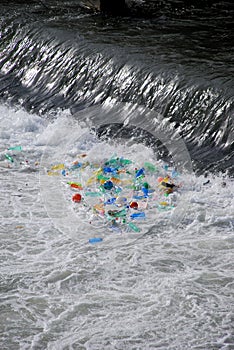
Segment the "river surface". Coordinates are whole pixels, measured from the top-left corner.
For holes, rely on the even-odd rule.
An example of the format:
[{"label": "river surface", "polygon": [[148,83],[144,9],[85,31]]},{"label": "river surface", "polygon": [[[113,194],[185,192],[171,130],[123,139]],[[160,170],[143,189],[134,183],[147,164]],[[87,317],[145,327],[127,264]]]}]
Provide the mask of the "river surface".
[{"label": "river surface", "polygon": [[[4,2],[0,4],[0,237],[0,350],[7,350],[118,350],[234,350],[234,181],[234,115],[233,6],[230,2],[217,2],[202,9],[194,7],[163,11],[152,17],[146,16],[112,17],[95,13],[81,6],[79,1],[17,2]],[[179,185],[176,191],[169,195],[171,206],[156,205],[146,212],[146,218],[137,222],[140,230],[119,229],[120,226],[101,225],[99,216],[94,218],[87,209],[85,221],[71,198],[71,192],[64,187],[64,175],[48,176],[52,167],[70,163],[85,156],[92,164],[117,157],[131,159],[137,167],[147,163],[155,164],[163,175],[168,167],[174,171]],[[81,173],[73,173],[82,181],[88,178],[87,162]],[[157,189],[158,173],[152,175],[152,188]],[[100,242],[90,243],[93,238],[101,238]]]}]

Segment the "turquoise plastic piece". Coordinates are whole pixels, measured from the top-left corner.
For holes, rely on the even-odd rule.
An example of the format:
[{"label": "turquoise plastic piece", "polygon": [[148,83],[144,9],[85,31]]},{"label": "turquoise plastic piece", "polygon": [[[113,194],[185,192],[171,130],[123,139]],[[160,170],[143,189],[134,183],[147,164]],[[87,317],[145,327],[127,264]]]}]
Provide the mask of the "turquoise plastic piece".
[{"label": "turquoise plastic piece", "polygon": [[98,192],[87,192],[86,191],[85,196],[94,197],[98,197],[102,196],[102,193]]},{"label": "turquoise plastic piece", "polygon": [[10,155],[6,154],[5,153],[5,158],[11,162],[12,162],[13,164],[14,160]]},{"label": "turquoise plastic piece", "polygon": [[128,225],[132,230],[136,232],[140,232],[142,230],[138,227],[137,227],[134,223],[130,222],[129,221]]},{"label": "turquoise plastic piece", "polygon": [[22,146],[12,146],[14,147],[9,147],[8,150],[12,150],[21,151],[22,150]]}]

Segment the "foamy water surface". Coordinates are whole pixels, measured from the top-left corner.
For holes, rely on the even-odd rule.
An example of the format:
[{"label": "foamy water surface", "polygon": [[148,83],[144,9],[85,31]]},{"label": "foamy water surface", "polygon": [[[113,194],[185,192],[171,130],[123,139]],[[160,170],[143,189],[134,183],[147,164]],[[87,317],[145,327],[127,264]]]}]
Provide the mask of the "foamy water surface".
[{"label": "foamy water surface", "polygon": [[[229,350],[234,349],[233,313],[234,307],[234,274],[233,261],[234,255],[233,180],[223,175],[196,176],[192,174],[181,175],[184,186],[180,204],[184,210],[180,220],[169,220],[170,215],[160,216],[155,210],[155,220],[144,223],[141,233],[121,234],[102,232],[103,241],[93,245],[87,241],[101,231],[92,225],[88,226],[81,222],[66,199],[60,196],[61,191],[54,191],[53,184],[59,184],[57,177],[51,186],[46,186],[46,177],[40,178],[44,171],[43,156],[48,153],[54,161],[73,156],[77,150],[72,149],[69,139],[60,141],[59,134],[71,118],[68,111],[59,113],[53,122],[19,109],[14,109],[1,105],[0,110],[0,195],[1,203],[0,212],[1,256],[0,313],[0,349],[98,349],[170,349]],[[93,158],[109,157],[114,153],[136,160],[153,157],[151,150],[138,146],[127,147],[123,144],[97,140],[87,129],[83,129],[77,124],[77,138],[80,142],[80,150],[93,152]],[[64,209],[67,213],[62,225],[51,216],[50,207],[51,195],[59,214]],[[22,150],[8,150],[17,146],[22,146]],[[15,161],[7,159],[6,154]]]}]

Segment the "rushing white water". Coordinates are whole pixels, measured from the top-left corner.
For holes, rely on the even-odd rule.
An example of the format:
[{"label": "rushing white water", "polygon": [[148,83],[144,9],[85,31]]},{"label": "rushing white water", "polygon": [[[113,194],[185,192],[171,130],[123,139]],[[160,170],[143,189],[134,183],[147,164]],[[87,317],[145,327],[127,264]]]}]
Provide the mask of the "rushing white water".
[{"label": "rushing white water", "polygon": [[[103,241],[95,245],[89,245],[88,238],[96,235],[95,227],[83,227],[76,218],[76,228],[69,216],[69,204],[64,205],[67,212],[66,229],[61,229],[48,210],[40,177],[42,155],[51,151],[51,157],[58,157],[61,144],[58,131],[63,135],[64,125],[70,117],[66,112],[58,113],[56,121],[51,122],[21,110],[17,110],[1,105],[0,110],[0,177],[1,181],[0,194],[1,203],[0,212],[1,257],[0,274],[0,346],[1,350],[28,349],[164,349],[234,350],[233,312],[234,308],[234,227],[233,180],[216,175],[197,177],[193,175],[182,175],[184,183],[185,216],[175,225],[165,217],[159,219],[156,212],[154,224],[147,222],[141,234],[121,235],[104,232]],[[126,147],[120,143],[108,144],[102,141],[94,148],[98,156],[108,157],[114,152],[136,159],[152,157],[152,152],[143,147]],[[94,139],[85,129],[86,144],[92,150]],[[64,204],[64,198],[55,198],[59,210]],[[81,127],[77,127],[77,135],[82,140],[84,133]],[[22,146],[22,151],[8,150],[8,147]],[[6,154],[15,161],[6,159]],[[63,156],[67,151],[63,148]]]}]

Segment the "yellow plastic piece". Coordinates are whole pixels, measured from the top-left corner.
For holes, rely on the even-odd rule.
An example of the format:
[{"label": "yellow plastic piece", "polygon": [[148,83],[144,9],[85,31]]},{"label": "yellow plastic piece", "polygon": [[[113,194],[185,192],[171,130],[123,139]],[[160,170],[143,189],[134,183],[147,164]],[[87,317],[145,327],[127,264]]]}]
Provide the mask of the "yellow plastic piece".
[{"label": "yellow plastic piece", "polygon": [[58,172],[54,171],[47,171],[47,175],[52,176],[57,176],[60,174]]},{"label": "yellow plastic piece", "polygon": [[63,164],[58,164],[53,166],[52,165],[51,170],[61,170],[65,169],[65,165]]},{"label": "yellow plastic piece", "polygon": [[164,206],[168,206],[168,203],[164,201],[163,201],[159,203],[160,205]]}]

